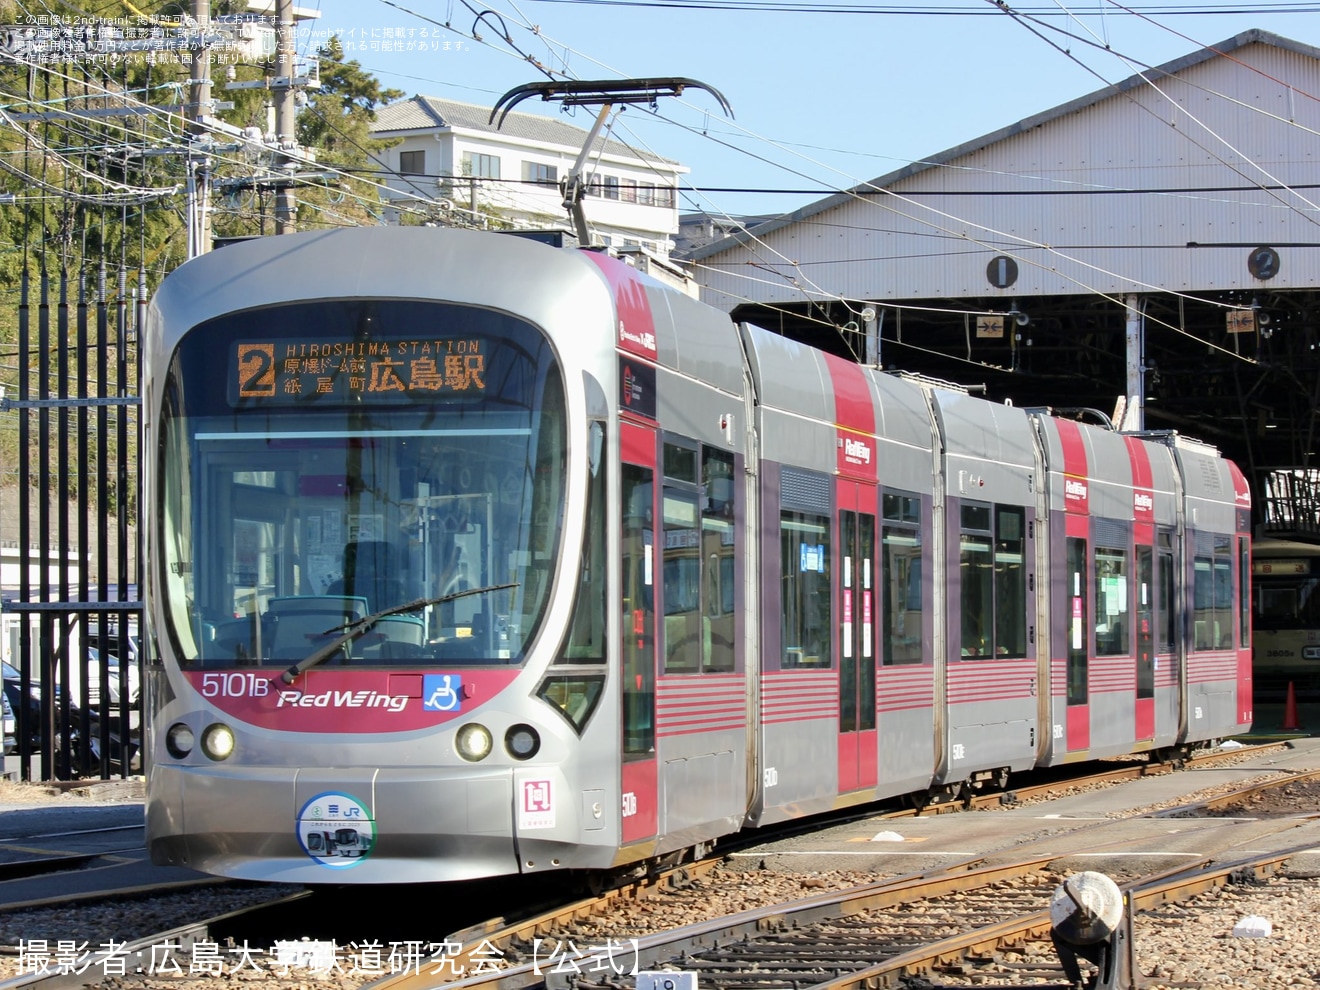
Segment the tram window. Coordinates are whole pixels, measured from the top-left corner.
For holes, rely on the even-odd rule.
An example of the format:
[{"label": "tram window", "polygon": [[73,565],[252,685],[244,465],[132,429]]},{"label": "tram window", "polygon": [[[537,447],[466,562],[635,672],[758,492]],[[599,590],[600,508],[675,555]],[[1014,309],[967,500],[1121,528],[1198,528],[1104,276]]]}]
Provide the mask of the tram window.
[{"label": "tram window", "polygon": [[1026,656],[1027,637],[1026,630],[1027,619],[1025,511],[1019,507],[996,507],[995,576],[995,651],[997,656],[1020,658]]},{"label": "tram window", "polygon": [[1286,630],[1307,629],[1320,624],[1320,581],[1306,572],[1301,573],[1257,575],[1252,585],[1251,592],[1255,600],[1254,626],[1259,630]]},{"label": "tram window", "polygon": [[906,495],[886,493],[882,499],[882,516],[888,522],[905,523],[919,525],[921,521],[921,506],[919,497]]},{"label": "tram window", "polygon": [[1129,634],[1128,556],[1126,550],[1096,546],[1094,566],[1096,656],[1114,656],[1130,653]]},{"label": "tram window", "polygon": [[968,658],[1021,657],[1026,656],[1026,563],[1025,510],[1017,507],[964,505],[961,511],[962,529],[960,544],[961,655]]},{"label": "tram window", "polygon": [[921,533],[919,529],[886,525],[882,533],[881,581],[882,585],[882,662],[886,665],[920,663],[923,657],[924,620],[922,598],[922,552]]},{"label": "tram window", "polygon": [[1234,599],[1232,581],[1232,563],[1227,554],[1217,554],[1214,567],[1215,583],[1215,614],[1214,629],[1216,649],[1231,649],[1233,645],[1233,637],[1234,623],[1233,619]]},{"label": "tram window", "polygon": [[1215,535],[1212,553],[1198,552],[1193,562],[1193,649],[1199,651],[1229,649],[1233,644],[1233,615],[1234,603],[1232,583],[1232,562],[1229,555],[1230,537]]},{"label": "tram window", "polygon": [[831,631],[830,526],[829,517],[796,511],[784,511],[781,515],[781,640],[783,651],[782,664],[784,668],[825,668],[831,666],[832,652]]},{"label": "tram window", "polygon": [[622,684],[623,700],[622,741],[625,760],[641,758],[654,751],[654,609],[652,588],[653,544],[651,503],[653,475],[651,469],[624,463],[621,467],[623,513],[621,548],[623,556],[622,636]]},{"label": "tram window", "polygon": [[1089,696],[1089,663],[1086,633],[1086,619],[1088,610],[1087,595],[1088,583],[1086,579],[1087,540],[1069,537],[1065,545],[1067,593],[1069,600],[1067,635],[1067,705],[1087,704]]},{"label": "tram window", "polygon": [[666,488],[664,492],[664,559],[661,569],[665,619],[665,673],[693,673],[701,669],[702,642],[701,589],[701,538],[695,493]]},{"label": "tram window", "polygon": [[[607,498],[604,466],[598,462],[587,487],[587,503],[583,510],[586,525],[572,622],[568,639],[561,662],[577,663],[590,662],[603,663],[605,659],[606,617],[607,612],[606,561],[608,541],[606,536]],[[601,424],[593,422],[590,426],[591,431],[604,431]]]},{"label": "tram window", "polygon": [[964,531],[975,531],[990,532],[991,526],[991,510],[989,505],[963,505],[961,513],[962,527]]},{"label": "tram window", "polygon": [[1137,664],[1136,698],[1141,699],[1154,698],[1153,610],[1155,601],[1152,583],[1154,563],[1153,547],[1145,545],[1136,545],[1136,576],[1137,598],[1136,602]]},{"label": "tram window", "polygon": [[965,657],[989,657],[993,647],[991,620],[993,601],[993,546],[990,536],[964,533],[960,540],[961,655]]},{"label": "tram window", "polygon": [[1198,556],[1194,559],[1193,594],[1193,648],[1198,651],[1208,650],[1212,648],[1211,628],[1213,621],[1213,562],[1211,558]]},{"label": "tram window", "polygon": [[697,452],[694,448],[690,448],[667,442],[663,445],[664,469],[664,476],[669,480],[684,482],[695,485],[698,481],[697,470]]},{"label": "tram window", "polygon": [[702,561],[705,571],[702,587],[703,656],[702,669],[709,672],[728,672],[735,668],[735,630],[733,577],[735,552],[733,456],[729,453],[704,446],[701,453],[702,481],[701,495]]},{"label": "tram window", "polygon": [[726,672],[736,668],[734,563],[736,554],[734,463],[732,454],[677,437],[663,444],[663,468],[666,481],[663,497],[664,522],[662,575],[665,671],[671,673]]},{"label": "tram window", "polygon": [[1271,588],[1261,587],[1258,591],[1258,603],[1257,618],[1260,623],[1265,624],[1277,619],[1295,619],[1298,611],[1298,596],[1296,588]]},{"label": "tram window", "polygon": [[1159,535],[1158,566],[1158,589],[1156,601],[1156,625],[1157,637],[1156,648],[1159,653],[1174,654],[1176,664],[1176,589],[1174,557],[1172,550],[1172,535],[1162,530]]},{"label": "tram window", "polygon": [[[475,594],[418,608],[403,620],[357,637],[343,662],[421,667],[520,661],[541,620],[564,547],[568,450],[562,372],[543,334],[527,323],[478,307],[388,299],[304,302],[220,317],[196,328],[181,342],[166,378],[167,399],[161,418],[161,500],[179,537],[166,539],[161,568],[169,635],[187,662],[213,669],[269,658],[275,624],[267,614],[271,598],[333,596],[335,581],[345,581],[341,596],[367,597],[370,610],[467,591]],[[269,354],[244,342],[269,339],[282,356],[277,373],[287,385],[270,393],[234,391],[248,357]],[[573,632],[573,648],[602,656],[602,597],[593,620],[581,619]],[[343,557],[349,544],[392,548],[364,569],[359,554],[349,591]],[[366,327],[379,355],[330,366],[330,350],[351,354]],[[589,553],[582,577],[603,592],[604,567]],[[403,596],[359,589],[362,582],[403,585]],[[420,352],[422,340],[449,355],[442,368]],[[416,348],[419,359],[406,363],[384,357]],[[304,634],[294,651],[311,652],[317,642]]]},{"label": "tram window", "polygon": [[1238,572],[1238,613],[1240,633],[1239,641],[1243,648],[1249,647],[1251,641],[1250,632],[1250,552],[1247,538],[1239,537],[1238,559],[1239,563]]}]

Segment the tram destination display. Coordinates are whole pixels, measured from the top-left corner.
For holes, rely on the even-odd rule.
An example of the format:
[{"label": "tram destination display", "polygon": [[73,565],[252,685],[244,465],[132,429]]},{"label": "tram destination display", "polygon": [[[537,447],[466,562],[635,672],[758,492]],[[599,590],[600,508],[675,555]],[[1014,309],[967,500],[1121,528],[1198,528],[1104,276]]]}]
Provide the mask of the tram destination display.
[{"label": "tram destination display", "polygon": [[229,397],[232,404],[272,405],[317,402],[337,403],[366,400],[375,403],[433,398],[478,397],[486,392],[487,340],[468,336],[451,338],[414,338],[358,340],[292,340],[240,341],[234,345],[231,360]]}]

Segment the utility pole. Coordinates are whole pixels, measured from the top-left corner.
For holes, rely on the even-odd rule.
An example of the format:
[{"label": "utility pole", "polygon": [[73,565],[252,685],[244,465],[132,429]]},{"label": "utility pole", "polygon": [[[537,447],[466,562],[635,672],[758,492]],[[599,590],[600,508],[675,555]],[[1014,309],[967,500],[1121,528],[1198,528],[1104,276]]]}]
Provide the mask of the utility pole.
[{"label": "utility pole", "polygon": [[[194,50],[190,76],[189,100],[186,115],[191,124],[190,129],[194,144],[210,141],[204,122],[211,110],[210,48],[206,41],[210,31],[210,0],[192,0],[192,10],[199,44]],[[210,251],[212,242],[210,204],[210,154],[204,151],[200,159],[194,159],[190,154],[188,162],[188,210],[189,258]]]},{"label": "utility pole", "polygon": [[[276,116],[277,167],[288,167],[292,160],[282,153],[296,146],[294,35],[294,0],[276,0],[277,46],[276,79],[274,79]],[[276,189],[275,213],[277,234],[293,233],[295,229],[296,209],[294,192],[291,183],[280,183]]]}]

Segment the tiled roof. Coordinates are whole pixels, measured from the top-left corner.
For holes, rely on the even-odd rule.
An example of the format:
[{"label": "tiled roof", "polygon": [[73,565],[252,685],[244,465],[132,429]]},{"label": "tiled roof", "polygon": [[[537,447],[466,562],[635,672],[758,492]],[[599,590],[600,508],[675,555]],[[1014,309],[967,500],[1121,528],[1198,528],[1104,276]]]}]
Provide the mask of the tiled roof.
[{"label": "tiled roof", "polygon": [[[553,118],[530,113],[510,112],[500,128],[489,122],[492,108],[429,96],[418,95],[376,110],[376,118],[371,129],[376,133],[434,129],[450,127],[518,138],[567,149],[577,154],[590,131]],[[604,152],[612,155],[671,164],[678,164],[672,160],[633,149],[618,141],[604,140]]]}]

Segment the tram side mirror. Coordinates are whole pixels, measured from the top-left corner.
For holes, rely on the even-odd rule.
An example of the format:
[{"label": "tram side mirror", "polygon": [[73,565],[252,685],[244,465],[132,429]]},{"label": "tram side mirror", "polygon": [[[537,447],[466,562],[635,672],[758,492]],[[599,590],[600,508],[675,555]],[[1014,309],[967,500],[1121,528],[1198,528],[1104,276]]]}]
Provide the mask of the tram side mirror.
[{"label": "tram side mirror", "polygon": [[601,462],[603,448],[604,434],[603,424],[593,420],[589,425],[587,446],[590,472],[593,477],[597,475]]}]

